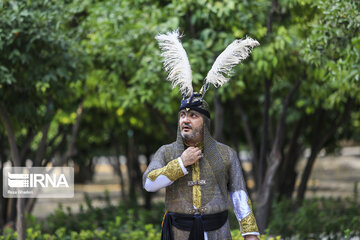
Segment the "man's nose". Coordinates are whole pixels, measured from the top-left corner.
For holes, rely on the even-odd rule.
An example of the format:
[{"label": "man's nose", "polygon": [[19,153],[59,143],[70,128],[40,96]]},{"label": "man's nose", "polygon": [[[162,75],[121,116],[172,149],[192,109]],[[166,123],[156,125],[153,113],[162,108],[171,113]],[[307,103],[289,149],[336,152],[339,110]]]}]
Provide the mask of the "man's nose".
[{"label": "man's nose", "polygon": [[186,114],[183,119],[183,122],[190,122],[189,116]]}]

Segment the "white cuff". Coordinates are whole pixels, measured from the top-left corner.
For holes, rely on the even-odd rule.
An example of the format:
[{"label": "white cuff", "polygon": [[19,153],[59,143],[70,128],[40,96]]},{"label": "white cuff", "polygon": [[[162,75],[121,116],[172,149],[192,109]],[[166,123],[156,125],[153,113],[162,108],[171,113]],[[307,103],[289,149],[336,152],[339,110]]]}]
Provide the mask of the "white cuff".
[{"label": "white cuff", "polygon": [[148,178],[147,177],[145,183],[144,188],[149,192],[155,192],[161,189],[162,188],[166,187],[172,184],[173,183],[167,176],[163,175],[159,175],[155,180],[156,181],[153,181]]},{"label": "white cuff", "polygon": [[243,236],[250,235],[260,235],[260,233],[256,232],[249,232],[247,233],[240,234]]},{"label": "white cuff", "polygon": [[251,212],[250,205],[249,207],[248,201],[248,197],[245,191],[243,190],[238,190],[240,191],[230,192],[230,196],[234,209],[235,214],[239,223],[240,223],[242,219],[249,215]]},{"label": "white cuff", "polygon": [[182,160],[181,157],[177,157],[179,158],[177,159],[182,170],[184,175],[188,174],[188,172],[184,165]]}]

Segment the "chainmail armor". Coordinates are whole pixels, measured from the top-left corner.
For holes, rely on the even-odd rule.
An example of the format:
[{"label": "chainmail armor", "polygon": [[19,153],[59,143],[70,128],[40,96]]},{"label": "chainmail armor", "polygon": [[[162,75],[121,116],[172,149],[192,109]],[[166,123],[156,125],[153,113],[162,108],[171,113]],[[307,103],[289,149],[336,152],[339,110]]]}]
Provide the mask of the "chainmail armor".
[{"label": "chainmail armor", "polygon": [[[200,180],[206,180],[206,184],[201,186],[201,206],[204,214],[208,214],[217,213],[231,208],[229,198],[229,192],[234,192],[240,190],[246,191],[246,189],[239,160],[234,150],[227,146],[218,142],[210,136],[206,120],[204,122],[204,157],[199,160],[200,168]],[[192,181],[192,166],[187,166],[188,174],[178,179],[171,185],[166,188],[165,207],[167,211],[188,214],[190,210],[194,209],[192,187],[188,185],[188,181]],[[170,144],[162,146],[155,154],[152,160],[144,174],[143,179],[144,183],[149,173],[153,170],[158,169],[163,167],[171,161],[179,157],[185,149],[184,143],[178,125],[177,137],[176,141]],[[221,228],[215,231],[208,232],[208,240],[231,239],[229,223],[228,220]],[[173,232],[176,240],[188,239],[190,233],[173,227]]]}]

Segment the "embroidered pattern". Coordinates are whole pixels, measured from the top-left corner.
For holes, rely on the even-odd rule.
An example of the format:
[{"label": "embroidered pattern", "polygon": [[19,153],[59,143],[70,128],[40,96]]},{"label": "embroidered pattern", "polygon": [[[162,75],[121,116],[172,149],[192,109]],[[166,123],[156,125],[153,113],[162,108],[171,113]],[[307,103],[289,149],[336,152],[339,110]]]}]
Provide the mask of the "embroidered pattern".
[{"label": "embroidered pattern", "polygon": [[[201,186],[199,185],[193,185],[193,203],[196,208],[201,208]],[[200,163],[198,160],[196,163],[192,165],[192,178],[193,182],[201,181],[200,180]],[[202,142],[195,146],[203,150],[203,142]]]},{"label": "embroidered pattern", "polygon": [[[193,185],[193,203],[196,208],[200,208],[201,206],[201,189],[200,185]],[[196,162],[196,163],[192,165],[192,177],[193,181],[199,181],[200,179],[200,172],[199,161]]]},{"label": "embroidered pattern", "polygon": [[252,205],[250,199],[248,199],[248,204],[251,210],[250,214],[246,216],[246,217],[242,219],[240,223],[241,227],[241,231],[242,233],[255,232],[259,232],[256,222],[256,220],[253,213],[252,209]]},{"label": "embroidered pattern", "polygon": [[183,176],[184,176],[184,174],[178,162],[178,159],[173,159],[175,160],[170,161],[166,166],[158,169],[156,169],[150,172],[147,177],[152,181],[155,181],[157,177],[161,175],[165,175],[167,177],[172,181],[174,181]]}]

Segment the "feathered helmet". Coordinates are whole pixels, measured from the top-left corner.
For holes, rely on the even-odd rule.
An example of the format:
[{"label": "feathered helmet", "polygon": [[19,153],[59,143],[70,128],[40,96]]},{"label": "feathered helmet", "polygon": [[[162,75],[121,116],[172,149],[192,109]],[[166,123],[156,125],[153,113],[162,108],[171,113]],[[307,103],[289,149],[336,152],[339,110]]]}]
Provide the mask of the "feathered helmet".
[{"label": "feathered helmet", "polygon": [[161,55],[164,59],[164,66],[168,74],[167,80],[172,82],[173,88],[179,85],[183,99],[182,99],[179,111],[184,109],[189,110],[191,109],[201,113],[209,118],[210,118],[209,107],[205,100],[203,99],[205,94],[209,87],[209,84],[213,84],[216,88],[221,86],[228,81],[232,74],[232,68],[248,57],[254,47],[259,45],[259,42],[248,37],[243,40],[238,39],[233,41],[216,59],[211,69],[204,80],[203,86],[199,92],[194,92],[192,84],[192,73],[189,61],[185,50],[179,40],[182,36],[177,29],[175,31],[164,34],[159,34],[155,37],[162,51]]}]

